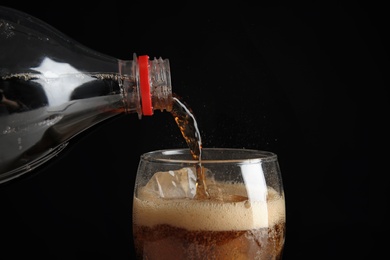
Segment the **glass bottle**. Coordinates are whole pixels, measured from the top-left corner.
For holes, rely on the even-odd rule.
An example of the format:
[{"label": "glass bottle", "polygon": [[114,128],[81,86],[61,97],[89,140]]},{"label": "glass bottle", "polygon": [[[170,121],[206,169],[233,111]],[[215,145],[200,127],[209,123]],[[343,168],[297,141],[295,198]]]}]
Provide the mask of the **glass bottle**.
[{"label": "glass bottle", "polygon": [[170,111],[172,107],[172,94],[169,61],[161,58],[150,60],[147,55],[137,57],[134,53],[132,60],[121,60],[94,51],[76,42],[46,23],[23,12],[0,6],[0,183],[10,180],[28,172],[47,161],[66,147],[72,137],[96,124],[119,114],[137,113],[139,117],[153,115],[154,109]]}]

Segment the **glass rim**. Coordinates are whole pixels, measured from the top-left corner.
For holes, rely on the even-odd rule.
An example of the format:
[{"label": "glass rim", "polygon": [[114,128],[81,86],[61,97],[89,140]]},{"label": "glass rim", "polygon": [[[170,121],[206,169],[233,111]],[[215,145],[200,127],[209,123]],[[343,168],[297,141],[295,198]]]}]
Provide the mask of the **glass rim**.
[{"label": "glass rim", "polygon": [[[204,164],[211,163],[215,164],[230,163],[242,163],[249,164],[262,162],[277,161],[277,154],[269,151],[245,148],[202,148],[201,163]],[[190,148],[171,148],[169,149],[162,149],[146,152],[141,155],[141,160],[157,163],[172,163],[179,164],[177,163],[194,164],[200,161],[193,159],[183,159],[177,158],[181,155],[191,156]],[[204,158],[204,155],[207,155],[211,153],[217,155],[221,155],[221,153],[227,153],[228,159],[214,159]]]}]

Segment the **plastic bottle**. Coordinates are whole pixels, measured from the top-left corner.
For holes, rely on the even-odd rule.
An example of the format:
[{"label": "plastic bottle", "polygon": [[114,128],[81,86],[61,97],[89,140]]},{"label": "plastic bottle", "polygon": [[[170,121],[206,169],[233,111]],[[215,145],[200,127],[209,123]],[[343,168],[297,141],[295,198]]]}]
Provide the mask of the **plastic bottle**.
[{"label": "plastic bottle", "polygon": [[0,183],[10,180],[28,172],[47,161],[65,148],[72,137],[96,124],[119,114],[138,113],[139,117],[152,115],[154,110],[172,110],[172,94],[169,61],[161,58],[151,60],[145,55],[137,57],[134,53],[133,60],[122,60],[98,53],[79,44],[46,23],[23,12],[0,6]]}]

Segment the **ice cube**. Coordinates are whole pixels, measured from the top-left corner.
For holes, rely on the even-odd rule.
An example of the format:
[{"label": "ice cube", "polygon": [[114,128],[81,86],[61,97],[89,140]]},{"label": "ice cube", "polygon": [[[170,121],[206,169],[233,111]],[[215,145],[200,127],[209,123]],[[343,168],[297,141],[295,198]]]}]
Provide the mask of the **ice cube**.
[{"label": "ice cube", "polygon": [[150,192],[156,194],[162,198],[169,199],[194,198],[196,191],[196,176],[194,168],[184,168],[177,170],[173,170],[165,172],[156,172],[145,186],[145,191]]}]

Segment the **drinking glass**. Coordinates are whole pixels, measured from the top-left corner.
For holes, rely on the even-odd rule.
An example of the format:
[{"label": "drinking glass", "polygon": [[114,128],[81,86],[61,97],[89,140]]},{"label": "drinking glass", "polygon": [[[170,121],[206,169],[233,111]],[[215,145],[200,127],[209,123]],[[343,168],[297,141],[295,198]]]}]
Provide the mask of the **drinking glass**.
[{"label": "drinking glass", "polygon": [[172,149],[153,151],[141,155],[134,188],[133,209],[133,238],[138,259],[281,259],[285,240],[285,199],[280,169],[276,154],[266,151],[230,148],[203,148],[201,160],[194,160],[189,149]]}]

